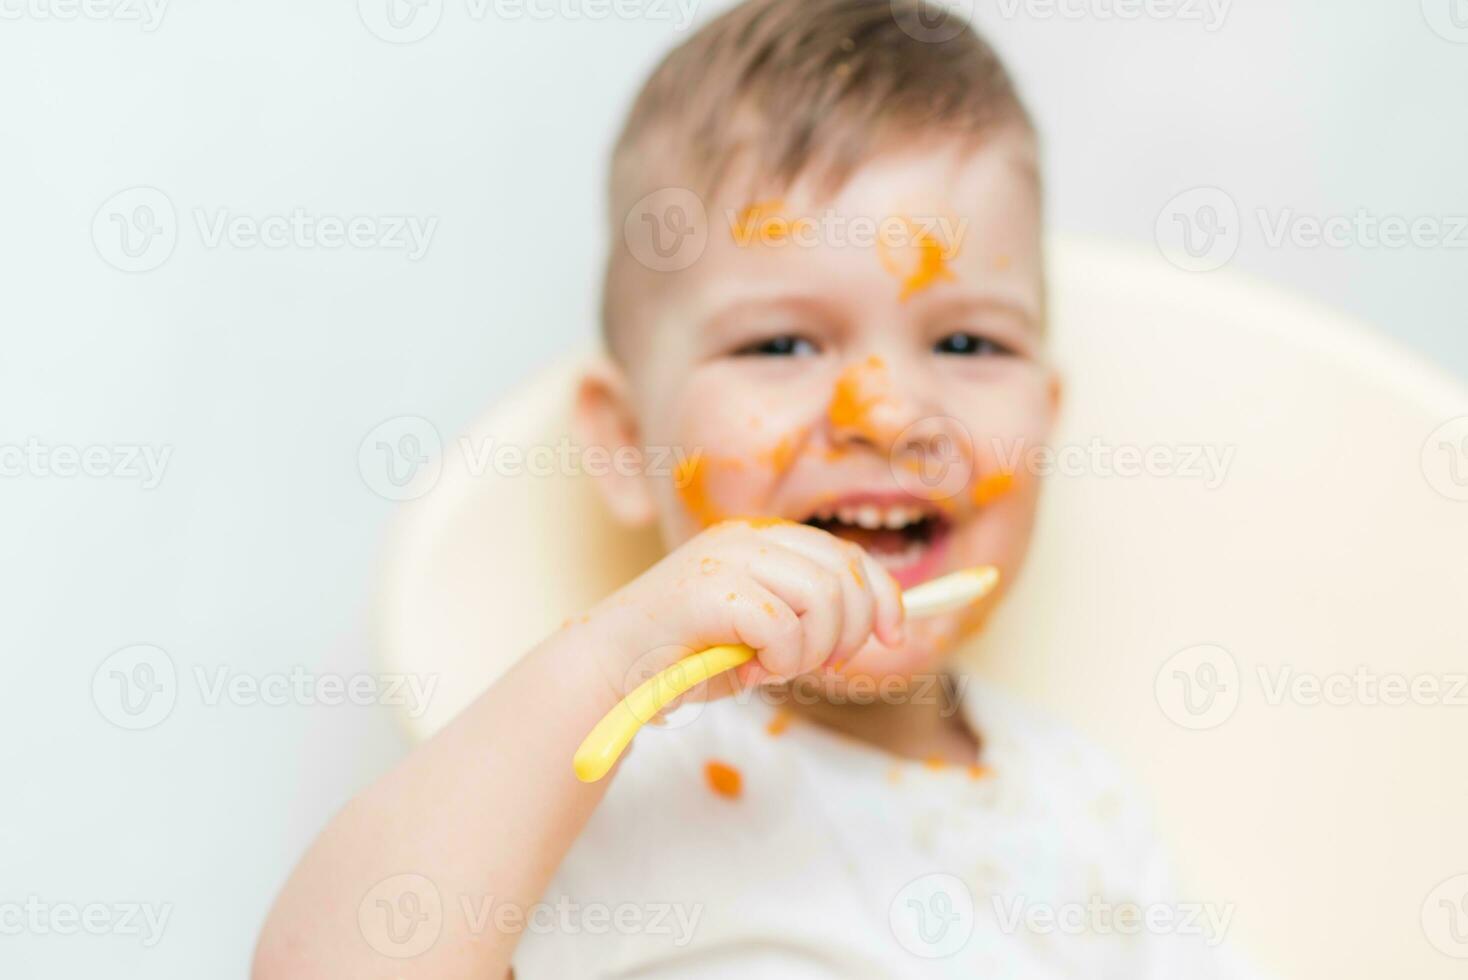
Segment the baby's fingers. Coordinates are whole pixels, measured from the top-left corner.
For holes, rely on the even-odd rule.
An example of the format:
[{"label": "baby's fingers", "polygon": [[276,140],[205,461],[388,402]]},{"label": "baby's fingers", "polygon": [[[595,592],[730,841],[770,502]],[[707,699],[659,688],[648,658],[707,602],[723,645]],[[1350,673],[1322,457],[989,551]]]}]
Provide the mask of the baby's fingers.
[{"label": "baby's fingers", "polygon": [[843,635],[847,603],[840,582],[828,569],[818,563],[785,548],[772,548],[769,553],[753,559],[748,566],[751,576],[782,599],[798,616],[801,623],[804,643],[796,673],[815,671],[836,652]]}]

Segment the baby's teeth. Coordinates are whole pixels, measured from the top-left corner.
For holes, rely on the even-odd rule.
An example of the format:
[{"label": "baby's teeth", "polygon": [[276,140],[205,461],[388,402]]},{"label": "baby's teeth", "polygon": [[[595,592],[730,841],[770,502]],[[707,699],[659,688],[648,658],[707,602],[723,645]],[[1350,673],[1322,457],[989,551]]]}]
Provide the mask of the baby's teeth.
[{"label": "baby's teeth", "polygon": [[857,512],[856,521],[862,528],[875,530],[882,527],[884,522],[882,513],[878,508],[872,505],[864,505]]},{"label": "baby's teeth", "polygon": [[836,510],[838,520],[845,524],[857,524],[857,512],[855,508],[851,507],[843,507]]},{"label": "baby's teeth", "polygon": [[885,526],[889,529],[900,529],[912,522],[910,514],[906,509],[894,507],[888,510],[885,517]]}]

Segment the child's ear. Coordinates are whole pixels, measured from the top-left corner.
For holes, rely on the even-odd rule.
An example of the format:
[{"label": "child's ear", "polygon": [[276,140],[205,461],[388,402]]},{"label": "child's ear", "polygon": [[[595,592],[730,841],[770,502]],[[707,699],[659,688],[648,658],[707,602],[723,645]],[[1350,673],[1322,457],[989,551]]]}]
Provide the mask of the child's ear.
[{"label": "child's ear", "polygon": [[[602,355],[586,369],[577,384],[572,409],[572,426],[575,439],[584,447],[601,446],[612,459],[626,457],[626,447],[636,450],[640,461],[642,452],[640,430],[630,398],[629,386],[624,371]],[[595,478],[603,498],[618,521],[630,526],[644,526],[656,517],[655,497],[641,462],[629,472],[626,466],[607,466]]]}]

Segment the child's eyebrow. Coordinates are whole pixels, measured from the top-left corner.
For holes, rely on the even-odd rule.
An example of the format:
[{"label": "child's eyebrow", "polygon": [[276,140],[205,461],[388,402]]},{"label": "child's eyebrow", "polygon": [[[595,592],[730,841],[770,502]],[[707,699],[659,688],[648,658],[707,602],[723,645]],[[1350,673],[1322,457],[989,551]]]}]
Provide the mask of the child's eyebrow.
[{"label": "child's eyebrow", "polygon": [[836,313],[829,302],[819,297],[800,294],[749,299],[738,299],[719,307],[703,318],[704,327],[711,331],[736,327],[740,320],[759,316],[796,315],[800,316],[828,318]]},{"label": "child's eyebrow", "polygon": [[925,306],[923,313],[924,318],[930,320],[951,320],[969,316],[998,314],[1012,319],[1027,329],[1038,329],[1039,319],[1038,312],[1024,302],[997,295],[975,295],[935,299]]}]

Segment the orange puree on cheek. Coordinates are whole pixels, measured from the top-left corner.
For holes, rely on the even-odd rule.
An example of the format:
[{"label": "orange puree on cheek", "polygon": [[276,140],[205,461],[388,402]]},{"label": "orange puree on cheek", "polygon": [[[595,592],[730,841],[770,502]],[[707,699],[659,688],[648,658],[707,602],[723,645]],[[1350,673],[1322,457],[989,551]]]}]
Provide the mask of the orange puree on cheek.
[{"label": "orange puree on cheek", "polygon": [[706,470],[702,456],[694,456],[680,462],[675,470],[674,477],[675,487],[685,508],[695,520],[706,526],[718,523],[721,519],[721,515],[710,499],[706,483]]},{"label": "orange puree on cheek", "polygon": [[985,506],[997,500],[1011,492],[1014,486],[1014,474],[1006,470],[1001,470],[983,477],[975,483],[972,492],[973,503],[977,506]]},{"label": "orange puree on cheek", "polygon": [[711,790],[718,795],[730,799],[738,799],[742,793],[742,775],[736,768],[716,760],[710,760],[705,767],[705,778]]}]

